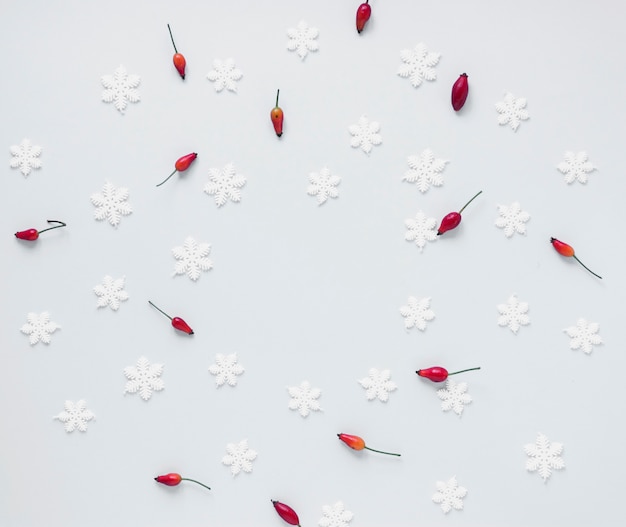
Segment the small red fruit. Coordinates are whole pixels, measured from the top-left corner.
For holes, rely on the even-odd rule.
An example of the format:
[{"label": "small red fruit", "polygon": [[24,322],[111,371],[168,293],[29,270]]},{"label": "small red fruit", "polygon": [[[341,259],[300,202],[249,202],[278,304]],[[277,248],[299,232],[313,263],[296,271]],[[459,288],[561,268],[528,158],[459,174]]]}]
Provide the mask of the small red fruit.
[{"label": "small red fruit", "polygon": [[466,73],[462,73],[452,87],[451,98],[451,102],[454,110],[459,111],[464,105],[466,101],[468,94],[469,89],[468,84],[468,77]]},{"label": "small red fruit", "polygon": [[180,477],[182,475],[175,473],[170,473],[158,476],[153,479],[162,484],[169,486],[175,486],[179,485],[183,481],[188,481],[193,482],[204,487],[209,490],[212,490],[208,486],[200,482],[193,479]]},{"label": "small red fruit", "polygon": [[176,69],[183,80],[185,79],[185,74],[186,60],[182,54],[178,53],[172,34],[171,29],[169,23],[167,26],[175,52],[173,58],[173,62]]},{"label": "small red fruit", "polygon": [[436,366],[431,368],[421,369],[416,371],[417,375],[421,377],[424,377],[434,382],[442,382],[446,380],[450,375],[456,375],[456,374],[480,369],[480,367],[471,368],[450,373],[444,368]]},{"label": "small red fruit", "polygon": [[283,121],[284,117],[283,110],[278,106],[279,90],[277,90],[277,93],[275,106],[272,110],[270,115],[273,126],[277,136],[281,138],[283,131]]},{"label": "small red fruit", "polygon": [[176,161],[175,165],[175,169],[165,180],[160,183],[156,185],[157,187],[163,185],[167,181],[177,172],[182,172],[188,169],[192,162],[198,157],[198,153],[191,153],[181,157]]},{"label": "small red fruit", "polygon": [[177,317],[172,317],[163,311],[150,301],[149,300],[149,304],[151,305],[160,312],[171,320],[171,323],[174,328],[178,330],[186,333],[190,335],[194,335],[194,332],[190,326],[181,318]]},{"label": "small red fruit", "polygon": [[369,0],[366,0],[366,2],[361,4],[358,8],[356,14],[356,27],[359,34],[362,32],[366,23],[371,17],[371,7],[369,4]]},{"label": "small red fruit", "polygon": [[66,223],[56,220],[47,220],[47,222],[51,224],[54,223],[59,224],[39,231],[33,228],[22,231],[19,231],[14,234],[16,238],[29,241],[33,241],[37,240],[40,234],[46,231],[52,230],[58,228],[65,227]]},{"label": "small red fruit", "polygon": [[576,257],[574,249],[569,245],[553,237],[549,240],[555,249],[560,255],[573,258],[588,271],[592,274],[598,278],[602,279],[602,277],[592,271]]},{"label": "small red fruit", "polygon": [[295,526],[300,527],[299,519],[297,514],[291,507],[276,500],[271,500],[274,507],[279,516],[286,522],[291,525]]},{"label": "small red fruit", "polygon": [[400,456],[400,454],[381,451],[367,447],[364,440],[358,436],[341,433],[337,434],[338,438],[351,448],[355,450],[359,451],[364,449],[379,453],[384,454],[395,456]]},{"label": "small red fruit", "polygon": [[446,215],[442,220],[436,235],[440,235],[444,233],[457,227],[460,223],[462,218],[461,213],[476,197],[482,193],[482,190],[474,196],[461,208],[459,212],[452,212]]}]

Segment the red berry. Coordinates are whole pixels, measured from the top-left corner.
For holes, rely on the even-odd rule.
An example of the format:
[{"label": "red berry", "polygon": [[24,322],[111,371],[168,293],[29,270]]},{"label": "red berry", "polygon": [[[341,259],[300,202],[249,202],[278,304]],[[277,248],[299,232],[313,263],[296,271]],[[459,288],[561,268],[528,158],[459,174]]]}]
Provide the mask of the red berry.
[{"label": "red berry", "polygon": [[29,241],[33,241],[37,240],[40,234],[46,231],[51,230],[58,228],[65,227],[66,223],[56,220],[47,220],[47,222],[51,224],[53,223],[58,224],[39,231],[33,228],[22,231],[19,231],[15,233],[16,238]]},{"label": "red berry", "polygon": [[446,380],[450,375],[456,375],[456,374],[480,369],[480,367],[472,368],[449,373],[445,368],[436,366],[428,368],[424,369],[421,369],[416,372],[418,376],[426,378],[434,382],[442,382]]},{"label": "red berry", "polygon": [[186,60],[182,54],[178,53],[172,34],[171,29],[169,23],[167,26],[175,52],[173,58],[173,62],[176,69],[183,80],[185,79],[185,72]]},{"label": "red berry", "polygon": [[602,277],[597,274],[589,269],[586,265],[581,262],[575,254],[573,247],[557,239],[552,237],[550,241],[556,251],[561,255],[567,257],[572,257],[582,266],[588,271],[592,274],[598,278],[602,279]]},{"label": "red berry", "polygon": [[468,94],[469,89],[468,84],[468,77],[466,73],[462,73],[452,87],[451,100],[454,111],[459,111],[464,105],[466,101]]},{"label": "red berry", "polygon": [[181,157],[175,162],[175,170],[163,181],[157,185],[157,187],[163,185],[167,181],[177,172],[182,172],[188,169],[192,163],[199,155],[194,152]]},{"label": "red berry", "polygon": [[175,486],[179,485],[183,481],[189,481],[197,484],[204,487],[209,490],[212,490],[208,486],[196,480],[188,478],[183,478],[180,474],[174,473],[170,473],[158,476],[153,479],[162,484],[169,486]]},{"label": "red berry", "polygon": [[283,132],[283,121],[284,117],[283,110],[278,106],[279,90],[277,90],[277,93],[275,106],[272,110],[270,115],[271,119],[275,132],[278,137],[281,137]]},{"label": "red berry", "polygon": [[370,448],[366,446],[365,442],[362,438],[358,436],[341,433],[337,434],[338,438],[342,441],[348,446],[353,449],[359,451],[364,449],[379,453],[384,454],[395,456],[400,456],[400,454],[386,452]]},{"label": "red berry", "polygon": [[172,317],[163,311],[153,303],[150,301],[147,302],[161,313],[171,320],[171,323],[174,328],[178,330],[186,333],[190,335],[194,334],[194,332],[190,326],[180,317]]},{"label": "red berry", "polygon": [[291,525],[300,526],[299,519],[297,514],[291,507],[276,500],[271,500],[274,507],[279,516],[286,522]]},{"label": "red berry", "polygon": [[371,7],[368,2],[370,0],[366,0],[366,2],[361,4],[358,8],[356,14],[356,26],[358,33],[362,32],[366,23],[370,19],[371,13]]},{"label": "red berry", "polygon": [[461,208],[459,212],[452,212],[446,215],[442,220],[437,232],[437,235],[440,235],[444,233],[457,227],[460,223],[462,218],[461,213],[476,197],[482,193],[482,190],[474,196]]}]

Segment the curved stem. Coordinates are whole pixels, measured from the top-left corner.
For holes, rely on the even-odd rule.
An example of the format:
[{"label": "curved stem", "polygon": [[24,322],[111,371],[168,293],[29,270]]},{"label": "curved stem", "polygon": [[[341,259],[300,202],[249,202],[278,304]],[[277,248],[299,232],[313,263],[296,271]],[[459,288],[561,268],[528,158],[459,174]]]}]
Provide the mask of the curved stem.
[{"label": "curved stem", "polygon": [[279,88],[277,91],[276,102],[275,106],[278,107],[279,92]]},{"label": "curved stem", "polygon": [[38,231],[39,233],[40,234],[44,232],[58,228],[65,227],[66,223],[56,220],[47,220],[48,223],[56,223],[60,224]]},{"label": "curved stem", "polygon": [[483,191],[481,190],[468,201],[458,212],[460,214],[474,199],[480,195]]},{"label": "curved stem", "polygon": [[602,279],[602,277],[597,274],[589,269],[586,265],[581,262],[575,255],[572,255],[574,259],[588,271],[595,276],[600,279]]},{"label": "curved stem", "polygon": [[364,448],[371,451],[379,453],[384,454],[395,456],[401,456],[401,454],[387,452],[378,450],[365,446]]},{"label": "curved stem", "polygon": [[181,480],[193,482],[204,487],[209,490],[211,490],[211,488],[204,484],[196,480],[188,478],[181,478]]},{"label": "curved stem", "polygon": [[177,171],[176,168],[165,180],[160,183],[156,185],[158,187],[162,185],[170,179]]},{"label": "curved stem", "polygon": [[458,371],[450,373],[448,373],[448,376],[457,374],[470,371],[479,370],[482,368],[478,367],[473,367],[475,368],[471,368]]},{"label": "curved stem", "polygon": [[160,312],[171,320],[173,318],[159,308],[149,300],[149,304],[151,305]]},{"label": "curved stem", "polygon": [[167,25],[168,29],[171,39],[173,46],[175,50],[175,53],[178,53],[174,40],[172,34],[169,23]]}]

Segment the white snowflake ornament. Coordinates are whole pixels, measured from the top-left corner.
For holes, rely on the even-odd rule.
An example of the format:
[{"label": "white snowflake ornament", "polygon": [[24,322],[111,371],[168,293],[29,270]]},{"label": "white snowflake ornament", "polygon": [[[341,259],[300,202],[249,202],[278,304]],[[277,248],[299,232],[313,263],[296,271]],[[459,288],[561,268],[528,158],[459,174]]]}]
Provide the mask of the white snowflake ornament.
[{"label": "white snowflake ornament", "polygon": [[29,139],[24,138],[19,145],[12,145],[9,149],[12,156],[13,156],[9,164],[11,168],[19,168],[21,172],[25,177],[29,175],[32,169],[38,169],[42,167],[42,163],[39,157],[42,152],[42,147],[32,144]]},{"label": "white snowflake ornament", "polygon": [[386,369],[380,371],[375,368],[370,368],[368,377],[358,380],[359,384],[366,390],[366,398],[370,401],[377,399],[383,402],[387,402],[389,398],[389,393],[396,390],[397,386],[394,382],[390,380],[391,375],[390,370]]},{"label": "white snowflake ornament", "polygon": [[400,57],[403,63],[397,70],[398,75],[404,78],[409,78],[413,87],[417,88],[422,84],[423,80],[432,81],[436,80],[436,72],[434,68],[438,63],[441,55],[439,53],[429,52],[424,43],[418,43],[413,50],[407,49],[401,50]]},{"label": "white snowflake ornament", "polygon": [[570,337],[570,349],[575,350],[582,349],[586,354],[590,354],[593,350],[593,346],[601,345],[603,342],[602,338],[597,334],[599,330],[599,323],[588,322],[585,318],[579,318],[575,326],[570,326],[563,331]]},{"label": "white snowflake ornament", "polygon": [[517,130],[521,122],[529,119],[529,112],[525,109],[527,102],[525,98],[516,98],[513,94],[506,92],[503,100],[495,104],[495,108],[500,115],[498,117],[498,123],[501,125],[509,124],[513,131]]},{"label": "white snowflake ornament", "polygon": [[121,217],[132,213],[132,206],[128,203],[129,193],[128,187],[116,187],[107,180],[100,193],[93,193],[90,197],[91,202],[97,208],[94,212],[94,218],[98,221],[107,220],[113,227],[117,227],[121,220]]},{"label": "white snowflake ornament", "polygon": [[337,187],[341,183],[341,178],[338,176],[332,175],[328,168],[324,167],[320,171],[319,173],[314,172],[309,174],[310,185],[308,186],[307,193],[312,196],[317,196],[318,205],[321,205],[326,202],[328,198],[337,198],[339,194]]},{"label": "white snowflake ornament", "polygon": [[29,336],[29,341],[32,346],[40,342],[47,344],[51,343],[51,334],[58,329],[60,329],[60,326],[54,322],[50,321],[50,316],[48,312],[43,312],[39,314],[31,312],[27,314],[27,323],[23,325],[20,329],[21,332]]},{"label": "white snowflake ornament", "polygon": [[204,187],[204,192],[208,194],[214,196],[216,205],[220,207],[226,204],[228,200],[235,202],[240,202],[241,198],[241,193],[240,189],[246,184],[246,180],[244,176],[237,174],[233,163],[229,163],[222,169],[212,167],[209,171],[209,181]]},{"label": "white snowflake ornament", "polygon": [[342,501],[338,501],[333,505],[326,505],[322,506],[323,516],[318,522],[319,527],[346,527],[353,518],[353,512],[346,510]]},{"label": "white snowflake ornament", "polygon": [[207,75],[208,80],[215,83],[214,85],[215,91],[219,93],[225,88],[230,91],[237,93],[237,86],[236,82],[240,80],[243,75],[242,71],[236,68],[233,58],[228,58],[224,60],[218,59],[213,60],[213,68]]},{"label": "white snowflake ornament", "polygon": [[360,117],[360,118],[357,124],[353,124],[348,128],[351,135],[353,136],[350,143],[353,148],[359,148],[368,155],[371,151],[373,146],[379,146],[382,142],[382,137],[379,133],[380,129],[380,124],[375,121],[371,121],[364,115]]},{"label": "white snowflake ornament", "polygon": [[435,313],[430,308],[430,297],[419,299],[410,295],[406,305],[400,307],[400,313],[405,319],[405,328],[408,330],[414,328],[423,331],[426,329],[426,324],[435,318]]},{"label": "white snowflake ornament", "polygon": [[405,174],[403,180],[411,183],[415,183],[418,189],[421,193],[425,193],[431,186],[437,187],[443,185],[443,178],[441,174],[449,161],[441,159],[435,157],[431,149],[426,149],[417,156],[413,155],[408,157],[407,161],[410,169]]},{"label": "white snowflake ornament", "polygon": [[550,442],[546,436],[539,432],[534,444],[525,444],[524,451],[529,458],[526,462],[526,469],[530,472],[537,472],[544,481],[544,484],[550,478],[553,469],[559,470],[564,468],[565,464],[561,456],[563,449],[562,443]]},{"label": "white snowflake ornament", "polygon": [[301,20],[295,28],[290,28],[286,31],[289,38],[287,45],[287,49],[290,51],[296,51],[297,54],[303,61],[310,51],[318,51],[319,47],[317,40],[320,31],[315,27],[310,27],[305,20]]},{"label": "white snowflake ornament", "polygon": [[242,471],[246,473],[251,473],[253,468],[252,463],[257,457],[257,452],[249,448],[247,440],[246,438],[238,443],[231,443],[227,444],[226,449],[227,454],[222,459],[222,463],[230,468],[232,475],[235,476]]},{"label": "white snowflake ornament", "polygon": [[514,294],[509,297],[506,304],[498,304],[497,309],[500,314],[498,321],[498,326],[507,326],[512,332],[516,334],[520,327],[530,324],[530,320],[528,314],[529,306],[527,302],[520,302],[517,298],[515,294]]},{"label": "white snowflake ornament", "polygon": [[138,360],[135,366],[129,366],[123,369],[124,374],[128,380],[125,386],[124,393],[138,393],[143,400],[147,401],[152,397],[153,391],[160,391],[164,389],[164,382],[160,377],[163,372],[163,364],[151,364],[146,357],[141,356]]},{"label": "white snowflake ornament", "polygon": [[245,372],[242,365],[238,363],[238,358],[236,353],[227,355],[217,354],[215,359],[215,363],[208,368],[209,372],[216,377],[215,381],[217,386],[220,387],[226,383],[233,387],[237,385],[237,377]]},{"label": "white snowflake ornament", "polygon": [[432,217],[427,217],[422,211],[418,211],[414,218],[407,218],[405,221],[405,225],[408,230],[405,234],[405,240],[409,242],[414,242],[421,252],[425,246],[427,241],[431,242],[437,240],[437,219]]},{"label": "white snowflake ornament", "polygon": [[582,184],[586,184],[589,178],[586,176],[597,168],[588,161],[588,155],[584,150],[577,153],[567,151],[564,155],[564,161],[563,161],[557,165],[557,169],[564,175],[564,179],[567,184],[572,184],[575,180]]},{"label": "white snowflake ornament", "polygon": [[495,222],[496,227],[503,229],[504,233],[507,238],[511,237],[516,233],[524,235],[526,234],[526,228],[525,223],[530,220],[530,216],[528,212],[522,210],[520,204],[517,202],[513,202],[510,206],[502,205],[497,205],[499,216]]},{"label": "white snowflake ornament", "polygon": [[457,384],[454,380],[448,378],[446,382],[446,388],[437,390],[437,395],[442,401],[441,406],[443,411],[446,412],[452,410],[458,415],[461,416],[465,406],[473,401],[471,397],[467,392],[467,383],[463,382]]},{"label": "white snowflake ornament", "polygon": [[305,418],[309,415],[311,411],[322,411],[318,400],[321,395],[321,390],[317,388],[312,388],[308,381],[302,381],[299,386],[286,387],[291,398],[288,404],[288,408],[292,410],[298,410],[301,416]]},{"label": "white snowflake ornament", "polygon": [[126,70],[122,64],[115,71],[113,75],[105,75],[101,77],[101,83],[105,89],[102,93],[102,101],[109,103],[113,103],[116,109],[123,114],[129,102],[135,103],[140,101],[141,95],[136,89],[139,85],[141,80],[138,75],[128,75]]},{"label": "white snowflake ornament", "polygon": [[120,303],[129,299],[128,293],[124,290],[125,284],[125,277],[114,279],[111,276],[107,275],[103,278],[103,282],[93,288],[94,292],[98,297],[97,307],[109,307],[116,312],[120,307]]},{"label": "white snowflake ornament", "polygon": [[195,239],[191,237],[187,237],[184,242],[183,246],[177,246],[172,249],[172,254],[177,261],[175,265],[174,275],[186,274],[191,280],[195,281],[199,278],[202,271],[207,272],[213,267],[212,261],[208,257],[210,250],[210,245],[205,243],[197,243]]},{"label": "white snowflake ornament", "polygon": [[93,412],[87,409],[85,400],[80,400],[75,403],[68,400],[64,404],[64,411],[53,417],[53,419],[56,419],[64,423],[66,432],[70,433],[76,430],[83,432],[87,432],[87,423],[95,418]]},{"label": "white snowflake ornament", "polygon": [[458,485],[455,475],[446,482],[442,481],[436,481],[436,486],[437,492],[432,497],[433,502],[439,504],[443,512],[447,514],[449,512],[453,509],[458,510],[463,510],[463,499],[467,493],[467,489]]}]

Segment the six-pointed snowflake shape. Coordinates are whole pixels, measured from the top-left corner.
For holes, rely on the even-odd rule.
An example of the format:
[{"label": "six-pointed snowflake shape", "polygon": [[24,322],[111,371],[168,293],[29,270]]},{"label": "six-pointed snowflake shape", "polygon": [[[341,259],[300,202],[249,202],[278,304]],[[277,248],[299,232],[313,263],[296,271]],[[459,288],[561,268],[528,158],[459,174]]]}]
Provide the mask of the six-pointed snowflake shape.
[{"label": "six-pointed snowflake shape", "polygon": [[501,304],[497,305],[497,309],[500,314],[498,321],[498,325],[503,326],[508,326],[511,331],[516,334],[520,327],[528,325],[530,321],[528,314],[529,306],[527,302],[520,302],[517,298],[515,294],[514,294],[509,297],[506,304]]},{"label": "six-pointed snowflake shape", "polygon": [[380,371],[374,367],[369,370],[369,376],[362,379],[358,380],[359,384],[366,390],[366,396],[367,400],[372,400],[377,399],[386,403],[389,397],[389,393],[396,390],[397,386],[394,382],[390,380],[391,375],[390,370],[386,369]]},{"label": "six-pointed snowflake shape", "polygon": [[424,43],[418,43],[413,50],[405,49],[400,51],[400,57],[403,63],[399,67],[397,71],[398,75],[404,78],[409,78],[413,87],[417,88],[422,84],[423,80],[434,81],[436,78],[436,73],[433,67],[437,65],[441,55],[438,53],[428,51]]},{"label": "six-pointed snowflake shape", "polygon": [[427,241],[435,241],[437,238],[437,222],[436,218],[426,216],[422,211],[418,211],[415,218],[409,218],[405,220],[405,225],[408,230],[405,234],[405,241],[414,242],[422,252]]},{"label": "six-pointed snowflake shape", "polygon": [[114,228],[120,223],[121,217],[132,213],[132,207],[127,201],[129,197],[129,190],[124,187],[116,187],[108,181],[104,185],[101,193],[93,193],[90,197],[91,202],[97,208],[94,212],[94,218],[99,221],[106,219]]},{"label": "six-pointed snowflake shape", "polygon": [[163,372],[163,364],[151,364],[146,357],[141,356],[138,360],[135,366],[129,366],[124,368],[124,374],[128,380],[126,384],[124,393],[135,393],[139,392],[140,397],[146,402],[151,398],[153,391],[160,391],[164,389],[164,382],[160,377]]},{"label": "six-pointed snowflake shape", "polygon": [[86,403],[84,400],[80,400],[75,403],[68,400],[64,404],[64,411],[53,417],[53,419],[56,419],[64,423],[65,430],[69,433],[78,430],[82,432],[87,432],[87,423],[96,417],[91,411],[86,408]]},{"label": "six-pointed snowflake shape", "polygon": [[20,328],[21,332],[29,336],[29,341],[32,346],[40,341],[46,344],[49,344],[51,340],[51,334],[61,327],[54,322],[50,321],[50,317],[48,312],[43,312],[39,314],[31,312],[27,316],[27,323]]},{"label": "six-pointed snowflake shape", "polygon": [[141,78],[137,75],[128,75],[126,70],[122,64],[115,71],[113,75],[105,75],[101,77],[101,83],[106,88],[102,93],[102,100],[107,103],[113,102],[116,109],[123,114],[129,102],[135,103],[140,101],[140,93],[135,89],[139,86]]},{"label": "six-pointed snowflake shape", "polygon": [[526,228],[525,223],[529,221],[530,217],[529,213],[522,210],[520,204],[517,202],[513,202],[510,206],[502,205],[497,206],[499,215],[494,224],[499,228],[504,229],[504,233],[507,238],[510,238],[515,233],[526,234]]},{"label": "six-pointed snowflake shape", "polygon": [[586,176],[597,168],[588,161],[588,155],[584,150],[577,153],[567,151],[564,155],[564,161],[563,161],[557,165],[558,170],[564,175],[564,179],[566,183],[570,184],[577,180],[582,184],[587,183],[588,177]]},{"label": "six-pointed snowflake shape", "polygon": [[319,173],[314,172],[309,174],[310,185],[308,186],[307,193],[313,196],[317,196],[318,205],[325,203],[329,197],[336,198],[340,195],[336,187],[340,184],[341,180],[339,176],[332,175],[328,168],[324,167],[320,171]]},{"label": "six-pointed snowflake shape", "polygon": [[127,292],[124,290],[125,282],[125,277],[114,279],[111,276],[107,275],[103,278],[103,283],[94,287],[94,292],[98,297],[97,308],[109,306],[112,310],[117,311],[120,306],[120,302],[128,300],[129,296]]},{"label": "six-pointed snowflake shape", "polygon": [[371,151],[373,146],[381,145],[382,141],[382,136],[378,133],[380,130],[380,124],[375,121],[371,121],[364,115],[360,117],[360,118],[357,124],[353,124],[348,128],[351,135],[353,136],[350,143],[353,148],[357,148],[360,147],[368,155]]},{"label": "six-pointed snowflake shape", "polygon": [[332,506],[326,505],[322,507],[323,516],[318,523],[319,527],[346,527],[353,518],[354,514],[350,511],[345,509],[343,502],[339,501]]},{"label": "six-pointed snowflake shape", "polygon": [[303,61],[310,51],[316,51],[320,48],[316,40],[319,35],[319,30],[315,27],[310,27],[306,21],[300,21],[295,28],[290,28],[286,31],[289,38],[287,45],[287,49],[290,51],[296,51],[298,55]]},{"label": "six-pointed snowflake shape", "polygon": [[244,176],[237,174],[233,163],[229,163],[222,169],[212,167],[209,171],[209,181],[204,187],[204,192],[215,197],[216,206],[220,207],[227,203],[229,199],[233,202],[239,202],[241,199],[241,193],[240,189],[246,184],[246,180]]},{"label": "six-pointed snowflake shape", "polygon": [[227,454],[222,459],[222,463],[230,468],[232,475],[235,476],[241,472],[251,473],[253,468],[251,463],[257,458],[257,452],[249,448],[247,440],[246,438],[238,443],[231,443],[227,444],[226,449]]},{"label": "six-pointed snowflake shape", "polygon": [[405,319],[405,328],[407,329],[415,328],[424,331],[426,328],[426,323],[434,319],[436,314],[430,309],[430,297],[419,299],[410,295],[407,302],[407,305],[400,307],[400,313]]},{"label": "six-pointed snowflake shape", "polygon": [[599,330],[599,323],[588,322],[585,318],[579,318],[575,326],[570,326],[563,331],[571,338],[570,343],[570,349],[575,350],[582,349],[586,354],[590,354],[594,347],[603,343],[602,338],[597,334]]},{"label": "six-pointed snowflake shape", "polygon": [[500,115],[498,117],[498,123],[501,125],[509,124],[512,129],[516,131],[522,121],[529,119],[529,112],[525,109],[527,102],[525,98],[516,98],[510,92],[506,92],[503,101],[498,102],[495,106],[497,111]]},{"label": "six-pointed snowflake shape", "polygon": [[33,168],[37,169],[41,168],[42,163],[39,157],[42,151],[41,147],[36,145],[32,145],[29,139],[24,138],[19,145],[14,145],[10,146],[10,152],[13,157],[10,162],[10,167],[15,168],[20,168],[20,170],[24,176],[28,176]]},{"label": "six-pointed snowflake shape", "polygon": [[207,75],[208,80],[215,83],[214,87],[216,92],[220,92],[225,88],[230,91],[237,93],[237,86],[236,82],[240,80],[243,75],[242,71],[236,68],[233,58],[228,58],[224,60],[218,59],[213,60],[213,68]]},{"label": "six-pointed snowflake shape", "polygon": [[298,410],[302,417],[307,417],[310,413],[310,411],[322,411],[318,400],[321,395],[321,390],[317,388],[312,388],[308,381],[302,381],[299,386],[286,387],[291,398],[288,404],[288,408],[292,410]]},{"label": "six-pointed snowflake shape", "polygon": [[524,451],[529,458],[526,462],[526,469],[531,472],[537,471],[545,483],[552,474],[552,469],[560,470],[564,468],[565,464],[562,458],[560,457],[564,446],[560,443],[550,442],[546,436],[539,432],[535,444],[525,444]]},{"label": "six-pointed snowflake shape", "polygon": [[238,358],[236,353],[227,355],[221,354],[216,355],[215,363],[208,368],[209,372],[216,377],[216,384],[219,388],[226,383],[231,386],[236,386],[238,376],[244,373],[244,369],[242,365],[238,363]]},{"label": "six-pointed snowflake shape", "polygon": [[195,239],[191,237],[187,237],[182,246],[177,246],[172,249],[173,256],[177,261],[175,265],[175,269],[173,275],[186,274],[191,280],[195,281],[200,277],[201,271],[209,271],[213,266],[212,261],[207,257],[210,252],[210,245],[206,243],[197,243]]},{"label": "six-pointed snowflake shape", "polygon": [[454,380],[448,378],[446,382],[446,388],[437,390],[437,395],[442,401],[441,406],[443,411],[446,412],[452,409],[457,415],[461,416],[465,405],[472,403],[472,397],[467,393],[467,383],[463,382],[457,384]]},{"label": "six-pointed snowflake shape", "polygon": [[434,154],[431,149],[426,149],[417,156],[412,155],[408,157],[408,163],[410,170],[405,173],[403,180],[411,183],[415,183],[420,192],[425,193],[431,185],[437,187],[443,185],[443,178],[441,173],[449,161],[435,158]]},{"label": "six-pointed snowflake shape", "polygon": [[437,492],[432,497],[433,502],[439,504],[443,512],[447,514],[451,509],[459,510],[463,510],[463,499],[467,493],[467,489],[458,485],[455,475],[446,482],[442,481],[436,481],[436,486]]}]

